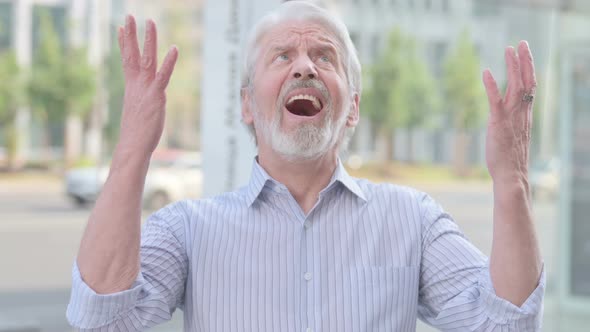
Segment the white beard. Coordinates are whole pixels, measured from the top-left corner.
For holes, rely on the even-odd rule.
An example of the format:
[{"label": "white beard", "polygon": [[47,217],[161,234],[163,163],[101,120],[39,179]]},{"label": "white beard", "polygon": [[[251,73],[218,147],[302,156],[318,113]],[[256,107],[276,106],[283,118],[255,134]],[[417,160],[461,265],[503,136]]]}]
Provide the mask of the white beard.
[{"label": "white beard", "polygon": [[[254,126],[261,137],[272,149],[286,159],[291,161],[302,160],[313,160],[318,159],[325,155],[339,143],[347,118],[348,112],[344,111],[336,121],[332,118],[333,108],[332,102],[328,102],[324,107],[324,112],[322,121],[318,124],[309,123],[301,125],[290,132],[281,131],[281,122],[283,115],[283,98],[279,97],[276,109],[276,113],[274,118],[271,122],[266,120],[260,115],[261,111],[257,108],[254,99],[253,104]],[[344,110],[350,110],[351,105],[350,101],[346,101],[343,106]]]}]

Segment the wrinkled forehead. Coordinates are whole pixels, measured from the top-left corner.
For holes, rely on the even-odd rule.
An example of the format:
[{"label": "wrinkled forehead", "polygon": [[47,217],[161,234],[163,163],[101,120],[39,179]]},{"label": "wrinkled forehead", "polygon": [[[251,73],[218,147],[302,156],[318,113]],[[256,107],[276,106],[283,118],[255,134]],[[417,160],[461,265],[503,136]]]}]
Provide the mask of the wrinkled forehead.
[{"label": "wrinkled forehead", "polygon": [[296,45],[302,41],[324,47],[331,47],[340,54],[343,50],[343,43],[337,38],[335,33],[328,27],[322,24],[311,21],[292,20],[280,23],[269,28],[261,37],[258,43],[260,48],[265,51],[271,49],[290,47]]}]

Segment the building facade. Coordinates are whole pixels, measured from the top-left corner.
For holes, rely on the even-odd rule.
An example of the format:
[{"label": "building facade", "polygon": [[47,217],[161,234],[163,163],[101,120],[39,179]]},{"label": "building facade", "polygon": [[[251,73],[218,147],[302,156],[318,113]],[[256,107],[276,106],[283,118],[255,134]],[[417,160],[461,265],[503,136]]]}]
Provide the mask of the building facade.
[{"label": "building facade", "polygon": [[[131,13],[137,18],[138,34],[142,38],[145,18],[152,18],[158,23],[160,50],[167,50],[167,46],[176,42],[183,54],[177,66],[183,69],[168,91],[171,95],[167,123],[167,133],[161,143],[175,147],[199,148],[199,110],[200,42],[202,38],[201,19],[201,0],[185,0],[172,2],[128,0],[0,0],[0,51],[13,51],[21,68],[26,72],[30,71],[39,43],[40,16],[48,14],[57,33],[61,46],[87,49],[88,63],[95,68],[97,89],[91,113],[83,119],[68,119],[64,122],[35,117],[29,108],[22,108],[18,113],[16,124],[19,140],[18,159],[22,162],[49,161],[62,159],[64,132],[68,132],[68,144],[72,154],[80,158],[84,156],[97,162],[108,155],[108,140],[104,130],[109,121],[118,121],[120,110],[109,109],[110,98],[121,98],[109,95],[109,69],[105,63],[113,48],[117,48],[117,28],[124,24],[126,14]],[[0,138],[0,147],[5,144]]]}]

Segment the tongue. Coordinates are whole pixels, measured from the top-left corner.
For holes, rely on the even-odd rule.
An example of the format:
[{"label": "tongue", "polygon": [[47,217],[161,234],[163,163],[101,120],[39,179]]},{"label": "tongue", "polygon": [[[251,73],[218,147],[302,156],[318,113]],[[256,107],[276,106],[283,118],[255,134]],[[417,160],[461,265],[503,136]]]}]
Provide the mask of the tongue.
[{"label": "tongue", "polygon": [[318,113],[319,111],[320,110],[316,110],[311,101],[303,99],[298,99],[286,105],[287,110],[293,114],[301,116],[312,116]]}]

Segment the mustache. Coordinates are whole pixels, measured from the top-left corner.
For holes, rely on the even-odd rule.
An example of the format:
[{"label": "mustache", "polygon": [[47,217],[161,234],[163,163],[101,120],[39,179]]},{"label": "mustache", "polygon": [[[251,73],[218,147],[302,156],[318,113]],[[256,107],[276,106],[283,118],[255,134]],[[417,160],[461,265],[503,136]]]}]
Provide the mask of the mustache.
[{"label": "mustache", "polygon": [[281,91],[277,100],[279,110],[285,104],[286,100],[286,96],[291,92],[296,89],[307,88],[314,88],[319,91],[327,102],[329,104],[331,100],[328,90],[324,83],[316,79],[310,79],[308,80],[295,80],[287,82],[283,87]]}]

